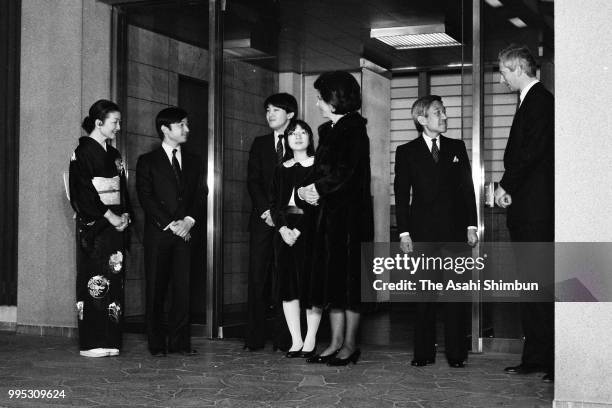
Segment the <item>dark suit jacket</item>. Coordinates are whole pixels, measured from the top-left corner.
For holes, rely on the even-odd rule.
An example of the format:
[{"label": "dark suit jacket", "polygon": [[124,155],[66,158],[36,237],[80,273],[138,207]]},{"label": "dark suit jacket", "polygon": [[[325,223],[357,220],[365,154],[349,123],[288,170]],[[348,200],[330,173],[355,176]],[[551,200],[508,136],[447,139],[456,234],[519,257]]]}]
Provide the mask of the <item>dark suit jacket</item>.
[{"label": "dark suit jacket", "polygon": [[136,186],[140,202],[146,214],[146,225],[154,226],[162,230],[173,221],[189,216],[197,222],[201,222],[201,211],[206,193],[206,188],[202,176],[202,163],[199,157],[184,150],[181,151],[182,159],[181,167],[182,173],[182,183],[177,183],[172,166],[162,147],[156,149],[139,157],[137,164],[137,175]]},{"label": "dark suit jacket", "polygon": [[536,83],[527,93],[514,118],[504,156],[504,164],[505,172],[499,184],[512,196],[512,204],[508,207],[507,218],[508,227],[512,228],[538,221],[554,220],[554,96],[540,83]]},{"label": "dark suit jacket", "polygon": [[[441,136],[439,144],[440,150],[439,163],[435,163],[422,135],[416,139],[397,148],[395,160],[395,174],[394,187],[397,223],[399,232],[409,232],[413,241],[426,242],[467,242],[467,226],[476,226],[477,218],[474,189],[471,173],[471,168],[464,142]],[[412,202],[410,193],[412,189]]]},{"label": "dark suit jacket", "polygon": [[274,134],[266,134],[268,135],[259,136],[254,139],[250,149],[248,163],[247,186],[249,194],[251,198],[253,211],[252,218],[257,219],[265,211],[270,209],[271,193],[271,186],[274,174],[274,170],[277,165],[277,160],[276,151],[274,145]]}]

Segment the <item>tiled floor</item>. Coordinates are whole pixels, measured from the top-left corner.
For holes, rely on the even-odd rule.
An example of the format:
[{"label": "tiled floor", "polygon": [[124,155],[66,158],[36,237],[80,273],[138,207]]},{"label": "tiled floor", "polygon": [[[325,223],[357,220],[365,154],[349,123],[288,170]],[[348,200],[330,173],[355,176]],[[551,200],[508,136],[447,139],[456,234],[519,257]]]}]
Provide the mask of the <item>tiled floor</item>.
[{"label": "tiled floor", "polygon": [[[201,353],[196,357],[178,357],[152,358],[141,335],[127,335],[121,357],[92,359],[80,357],[74,339],[24,336],[0,332],[0,406],[19,407],[75,406],[80,407],[355,407],[425,407],[429,408],[464,407],[550,407],[553,394],[553,386],[540,381],[541,375],[519,376],[506,375],[501,370],[505,366],[516,362],[516,356],[500,354],[472,355],[465,369],[450,369],[440,356],[437,365],[421,368],[410,367],[411,354],[397,347],[366,346],[358,364],[339,368],[307,364],[302,359],[286,359],[281,352],[264,351],[251,353],[242,351],[240,341],[194,339],[194,345]],[[9,399],[9,390],[63,390],[66,397],[57,399]]]}]

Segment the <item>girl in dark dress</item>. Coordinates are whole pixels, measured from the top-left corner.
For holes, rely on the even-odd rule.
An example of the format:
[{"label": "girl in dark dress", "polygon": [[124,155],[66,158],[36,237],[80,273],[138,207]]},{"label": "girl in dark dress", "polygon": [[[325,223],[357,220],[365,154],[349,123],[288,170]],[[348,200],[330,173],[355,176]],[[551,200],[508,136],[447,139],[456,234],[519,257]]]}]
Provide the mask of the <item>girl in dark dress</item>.
[{"label": "girl in dark dress", "polygon": [[125,256],[128,244],[126,228],[130,222],[130,206],[127,191],[124,163],[119,152],[106,141],[115,139],[120,129],[121,114],[117,105],[107,100],[99,100],[91,106],[88,115],[81,125],[88,135],[80,138],[79,143],[71,158],[69,173],[70,203],[76,212],[77,228],[77,271],[76,294],[79,332],[80,355],[88,357],[118,356],[122,341],[121,331],[124,302]]},{"label": "girl in dark dress", "polygon": [[315,263],[313,270],[321,288],[312,299],[313,304],[329,309],[332,339],[330,344],[321,354],[311,357],[308,362],[344,365],[358,360],[360,353],[356,343],[360,317],[361,289],[360,285],[361,263],[361,243],[373,240],[373,214],[370,187],[370,167],[369,140],[366,129],[366,121],[357,111],[361,106],[361,94],[359,85],[353,76],[346,72],[337,71],[323,74],[313,83],[318,92],[318,106],[323,116],[331,120],[319,127],[319,143],[315,156],[313,174],[298,191],[298,195],[309,203],[319,205],[320,212],[315,225],[313,259]]},{"label": "girl in dark dress", "polygon": [[[283,310],[292,339],[292,344],[286,356],[290,358],[299,357],[309,358],[315,355],[316,336],[322,312],[313,307],[311,299],[314,283],[311,279],[312,265],[312,237],[316,208],[298,199],[294,191],[311,172],[314,160],[314,144],[312,130],[303,120],[291,120],[284,134],[288,153],[292,158],[277,166],[273,180],[272,191],[271,214],[277,231],[274,240],[278,293],[283,306]],[[306,338],[302,340],[300,320],[300,307],[306,308],[307,331]]]}]

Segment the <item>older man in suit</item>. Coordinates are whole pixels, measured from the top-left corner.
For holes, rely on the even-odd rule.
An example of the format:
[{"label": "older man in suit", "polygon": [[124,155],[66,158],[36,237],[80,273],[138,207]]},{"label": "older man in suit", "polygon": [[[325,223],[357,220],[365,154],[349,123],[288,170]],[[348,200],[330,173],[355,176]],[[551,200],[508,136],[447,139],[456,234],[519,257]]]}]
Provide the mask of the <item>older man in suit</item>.
[{"label": "older man in suit", "polygon": [[[526,46],[511,45],[499,53],[500,82],[505,84],[512,90],[520,93],[519,105],[514,117],[504,156],[504,174],[495,193],[496,204],[507,209],[507,225],[513,242],[554,242],[554,96],[536,79],[536,61]],[[554,303],[550,302],[521,303],[521,318],[525,339],[521,363],[517,366],[505,368],[505,372],[523,374],[540,371],[546,373],[542,380],[549,382],[554,381]],[[551,281],[554,274],[552,259],[547,261],[543,270],[536,270],[523,254],[518,260],[521,271],[537,274],[540,280]]]},{"label": "older man in suit", "polygon": [[[161,146],[139,157],[137,164],[136,185],[138,196],[146,217],[144,236],[146,287],[146,321],[149,351],[154,356],[164,356],[167,352],[193,356],[197,352],[191,348],[190,335],[190,261],[191,257],[190,232],[196,222],[201,222],[200,216],[206,190],[202,175],[202,163],[200,158],[182,149],[181,145],[186,142],[189,132],[187,112],[177,107],[163,109],[156,117],[156,129],[162,142]],[[168,321],[168,332],[163,331],[162,318],[164,310],[164,300],[169,287],[173,289]]]},{"label": "older man in suit", "polygon": [[[290,121],[297,113],[297,100],[287,92],[270,95],[264,102],[266,120],[272,132],[255,138],[250,148],[248,163],[247,185],[252,204],[252,210],[249,223],[250,236],[247,309],[248,316],[244,348],[251,351],[263,348],[266,340],[266,313],[268,309],[273,262],[273,246],[274,226],[270,213],[271,186],[275,167],[282,162],[286,149],[283,134]],[[273,348],[287,349],[290,343],[289,334],[284,320],[278,312],[275,317],[274,344]]]},{"label": "older man in suit", "polygon": [[[420,245],[418,254],[424,247],[428,254],[434,256],[452,255],[455,246],[444,243],[468,243],[473,246],[478,240],[476,225],[477,217],[474,189],[471,174],[471,168],[464,142],[441,136],[447,129],[447,118],[445,108],[440,97],[435,95],[428,95],[418,99],[412,106],[412,117],[420,136],[416,139],[398,147],[396,152],[394,184],[398,230],[400,234],[400,247],[407,254],[414,250],[413,243]],[[462,368],[467,357],[466,328],[467,304],[455,303],[444,303],[445,343],[446,358],[451,367]],[[436,302],[418,302],[416,316],[413,366],[424,366],[435,362],[436,344],[435,324]]]}]

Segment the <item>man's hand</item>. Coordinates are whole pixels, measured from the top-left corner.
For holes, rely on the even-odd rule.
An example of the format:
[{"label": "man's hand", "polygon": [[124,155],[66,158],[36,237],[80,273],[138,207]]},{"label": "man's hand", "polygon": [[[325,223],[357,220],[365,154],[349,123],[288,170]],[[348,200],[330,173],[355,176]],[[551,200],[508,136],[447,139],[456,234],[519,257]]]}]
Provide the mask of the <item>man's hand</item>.
[{"label": "man's hand", "polygon": [[295,244],[297,237],[294,231],[285,226],[283,226],[279,229],[279,233],[280,233],[283,240],[287,245],[292,246]]},{"label": "man's hand", "polygon": [[407,254],[413,252],[413,243],[411,239],[410,235],[405,235],[400,238],[400,248],[403,252]]},{"label": "man's hand", "polygon": [[[121,232],[127,227],[127,223],[125,218],[123,215],[119,216],[115,214],[110,210],[106,210],[108,211],[104,214],[104,216],[109,222],[117,231]],[[129,221],[129,216],[128,219]]]},{"label": "man's hand", "polygon": [[269,209],[265,211],[260,215],[261,220],[262,218],[266,224],[271,227],[274,227],[275,225],[272,219],[270,210]]},{"label": "man's hand", "polygon": [[298,196],[309,204],[312,205],[318,205],[318,201],[320,197],[313,183],[305,187],[300,187],[298,190]]},{"label": "man's hand", "polygon": [[470,246],[474,247],[478,242],[478,237],[477,230],[472,228],[468,228],[467,235],[467,241]]},{"label": "man's hand", "polygon": [[502,208],[506,208],[512,204],[512,200],[510,194],[506,193],[506,191],[500,186],[498,186],[495,191],[494,195],[495,199],[495,203],[500,207]]},{"label": "man's hand", "polygon": [[175,221],[171,223],[169,227],[174,234],[186,240],[186,238],[194,224],[192,220],[188,218],[183,218],[185,219]]}]

